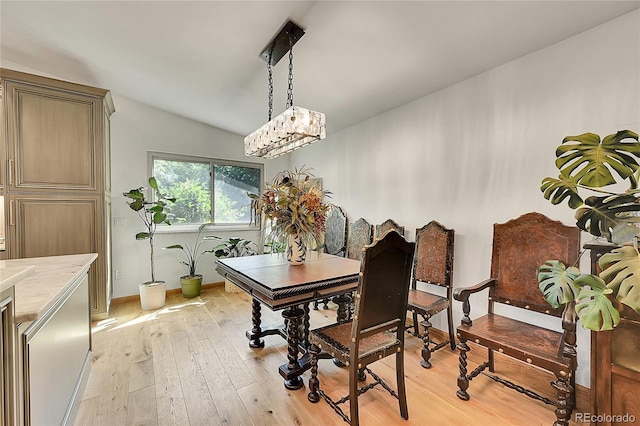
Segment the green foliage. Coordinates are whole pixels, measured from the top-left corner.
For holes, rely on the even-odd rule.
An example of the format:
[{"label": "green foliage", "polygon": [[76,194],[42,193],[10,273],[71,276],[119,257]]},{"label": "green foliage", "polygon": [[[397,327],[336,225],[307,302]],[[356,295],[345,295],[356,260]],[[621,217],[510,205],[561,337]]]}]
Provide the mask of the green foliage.
[{"label": "green foliage", "polygon": [[613,290],[607,287],[604,280],[597,276],[589,274],[584,274],[577,278],[575,283],[581,289],[578,295],[579,302],[576,306],[576,311],[584,328],[595,331],[601,331],[610,330],[618,324],[620,320],[620,315],[617,309],[614,307],[611,299]]},{"label": "green foliage", "polygon": [[542,291],[546,301],[554,308],[558,308],[569,302],[574,300],[577,293],[577,289],[573,284],[574,280],[580,275],[579,269],[573,266],[568,268],[561,262],[556,260],[549,260],[539,268],[538,278],[540,291]]},{"label": "green foliage", "polygon": [[153,190],[155,194],[154,201],[146,200],[145,193],[145,188],[141,187],[132,189],[122,194],[130,200],[126,202],[132,210],[136,212],[146,227],[146,231],[136,233],[135,238],[139,240],[149,239],[150,248],[151,282],[155,282],[154,255],[154,249],[153,240],[156,230],[157,225],[161,223],[171,225],[170,218],[170,209],[167,203],[175,203],[176,199],[161,192],[155,177],[150,177],[148,180],[149,185]]},{"label": "green foliage", "polygon": [[[560,172],[558,179],[546,177],[542,182],[541,189],[545,198],[558,205],[567,198],[569,207],[576,210],[576,226],[596,237],[603,237],[615,244],[627,244],[638,235],[640,218],[640,202],[638,184],[640,145],[637,134],[629,130],[623,130],[600,139],[598,135],[591,133],[564,137],[562,144],[556,150],[556,165]],[[621,247],[601,257],[599,261],[602,271],[599,276],[584,274],[574,279],[569,292],[566,286],[570,282],[562,272],[562,268],[550,260],[544,265],[555,265],[556,269],[546,266],[541,267],[539,276],[540,288],[548,302],[555,307],[576,300],[576,309],[583,327],[595,331],[610,330],[620,322],[619,308],[624,304],[640,313],[640,256],[635,244]],[[627,181],[629,187],[623,192],[605,191],[601,188]],[[590,191],[596,194],[585,198],[579,194],[580,189]]]},{"label": "green foliage", "polygon": [[255,245],[252,241],[235,237],[232,237],[224,241],[215,247],[212,251],[216,257],[221,258],[237,257],[255,255],[257,254],[257,249]]},{"label": "green foliage", "polygon": [[205,241],[215,239],[220,239],[219,237],[208,235],[202,236],[202,232],[208,227],[214,225],[211,223],[204,223],[198,227],[198,232],[194,241],[192,244],[177,244],[164,247],[164,249],[181,249],[186,260],[181,260],[180,263],[188,267],[189,275],[186,277],[194,277],[197,273],[197,266],[201,256],[207,253],[212,253],[214,250],[202,250],[202,245]]}]

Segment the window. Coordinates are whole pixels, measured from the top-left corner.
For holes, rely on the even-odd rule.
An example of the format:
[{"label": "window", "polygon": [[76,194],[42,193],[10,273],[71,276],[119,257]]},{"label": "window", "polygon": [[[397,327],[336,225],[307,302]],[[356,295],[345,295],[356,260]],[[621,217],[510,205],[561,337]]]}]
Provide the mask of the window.
[{"label": "window", "polygon": [[172,225],[197,225],[207,222],[211,222],[217,225],[248,225],[250,221],[250,200],[246,193],[260,193],[264,165],[260,164],[160,153],[149,153],[151,173],[157,180],[161,191],[178,200],[171,207]]}]

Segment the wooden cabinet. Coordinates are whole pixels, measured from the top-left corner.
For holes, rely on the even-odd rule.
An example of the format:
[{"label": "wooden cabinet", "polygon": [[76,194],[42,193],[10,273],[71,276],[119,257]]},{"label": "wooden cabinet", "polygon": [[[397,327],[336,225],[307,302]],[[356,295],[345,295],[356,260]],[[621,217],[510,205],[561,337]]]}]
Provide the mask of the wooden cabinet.
[{"label": "wooden cabinet", "polygon": [[15,398],[16,394],[15,387],[15,336],[14,313],[14,288],[10,287],[0,293],[0,357],[1,362],[0,375],[0,400],[2,400],[2,405],[0,408],[0,418],[2,426],[8,426],[16,424],[15,417]]},{"label": "wooden cabinet", "polygon": [[6,231],[6,246],[9,259],[97,252],[100,256],[89,271],[89,281],[92,315],[96,320],[108,316],[111,289],[109,218],[110,198],[110,117],[114,110],[110,95],[107,90],[47,78],[0,68],[3,111],[3,154],[4,184]]},{"label": "wooden cabinet", "polygon": [[[591,423],[595,425],[633,424],[640,423],[640,399],[637,395],[640,391],[640,315],[625,305],[621,315],[621,323],[613,331],[591,332]],[[600,272],[597,264],[599,257],[616,247],[611,245],[589,244],[584,246],[591,252],[591,271],[594,275]]]}]

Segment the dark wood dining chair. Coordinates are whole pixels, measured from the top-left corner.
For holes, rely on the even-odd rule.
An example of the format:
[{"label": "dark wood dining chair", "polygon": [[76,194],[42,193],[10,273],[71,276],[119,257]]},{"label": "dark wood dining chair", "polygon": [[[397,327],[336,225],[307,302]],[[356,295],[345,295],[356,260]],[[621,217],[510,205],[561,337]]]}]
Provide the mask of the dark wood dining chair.
[{"label": "dark wood dining chair", "polygon": [[[451,349],[455,351],[455,340],[452,310],[452,286],[455,230],[446,228],[436,221],[431,221],[426,225],[416,230],[415,242],[416,246],[413,264],[411,284],[408,301],[408,309],[412,314],[414,324],[406,329],[413,330],[412,334],[417,337],[421,337],[423,342],[421,367],[428,368],[432,366],[430,359],[432,353],[448,345]],[[448,338],[440,343],[433,342],[430,335],[431,317],[446,310],[448,327]],[[445,289],[445,295],[434,294],[437,286]],[[422,283],[424,290],[417,288],[418,282]],[[422,316],[423,321],[418,322],[418,315]],[[424,333],[420,333],[420,326],[424,327]]]},{"label": "dark wood dining chair", "polygon": [[[327,214],[325,223],[324,244],[324,252],[330,254],[345,257],[346,255],[347,236],[348,222],[347,217],[339,206],[331,205]],[[313,309],[318,310],[319,301],[323,303],[323,308],[328,309],[329,298],[325,298],[320,301],[316,300],[313,303]]]},{"label": "dark wood dining chair", "polygon": [[373,237],[378,238],[386,232],[393,229],[397,231],[400,235],[404,236],[404,230],[405,232],[404,226],[399,225],[397,222],[389,218],[379,225],[375,225],[375,231]]},{"label": "dark wood dining chair", "polygon": [[[356,296],[356,313],[350,321],[323,327],[310,332],[311,375],[308,398],[313,403],[318,402],[321,397],[347,422],[353,425],[359,425],[358,396],[379,384],[398,400],[401,417],[406,420],[408,415],[404,377],[404,330],[412,260],[415,244],[407,241],[395,231],[390,231],[365,249],[362,260],[359,284]],[[318,361],[321,351],[342,362],[348,367],[349,381],[349,395],[335,402],[321,389],[318,377]],[[367,366],[390,355],[395,355],[397,393]],[[349,417],[344,413],[339,405],[348,401],[350,405]],[[366,372],[374,381],[360,387],[357,382],[366,380]]]},{"label": "dark wood dining chair", "polygon": [[[575,402],[576,338],[576,315],[574,302],[566,304],[564,309],[553,309],[544,299],[537,279],[538,267],[549,259],[557,259],[568,265],[575,265],[579,255],[579,229],[550,219],[540,213],[527,213],[514,220],[494,225],[491,267],[491,278],[469,288],[457,288],[454,292],[454,298],[463,303],[463,320],[457,329],[459,357],[458,397],[463,400],[469,400],[468,386],[471,380],[480,374],[535,399],[555,406],[556,425],[567,425]],[[485,368],[494,373],[494,351],[555,374],[555,379],[551,384],[556,391],[557,398],[555,402],[530,390],[524,388],[494,374],[484,373]],[[561,318],[562,332],[553,331],[539,326],[494,313],[494,306],[498,303]],[[472,321],[470,317],[470,295],[489,288],[488,313]],[[469,373],[467,369],[467,353],[470,349],[469,341],[488,349],[488,360]]]},{"label": "dark wood dining chair", "polygon": [[356,260],[360,260],[364,246],[365,246],[371,243],[373,239],[373,227],[365,218],[359,218],[349,226],[347,242],[347,257]]}]

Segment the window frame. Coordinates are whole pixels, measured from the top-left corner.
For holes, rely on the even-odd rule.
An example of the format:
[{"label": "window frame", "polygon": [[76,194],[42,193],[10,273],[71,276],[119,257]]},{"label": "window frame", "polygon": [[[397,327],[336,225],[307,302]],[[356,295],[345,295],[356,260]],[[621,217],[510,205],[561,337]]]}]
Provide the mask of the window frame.
[{"label": "window frame", "polygon": [[[154,176],[154,159],[165,160],[201,163],[210,165],[211,169],[210,177],[211,191],[211,218],[212,220],[215,208],[215,181],[214,174],[215,166],[235,166],[259,169],[260,173],[259,188],[261,194],[264,189],[264,163],[258,163],[209,157],[172,153],[157,151],[147,151],[147,158],[148,176]],[[261,231],[261,224],[245,223],[234,223],[214,224],[207,229],[225,231],[223,230],[234,231]],[[198,231],[200,224],[193,224],[177,225],[173,224],[170,226],[162,224],[158,225],[156,233],[170,233],[193,232]],[[148,188],[149,193],[148,198],[153,199],[156,195]],[[159,182],[162,190],[163,183]]]}]

